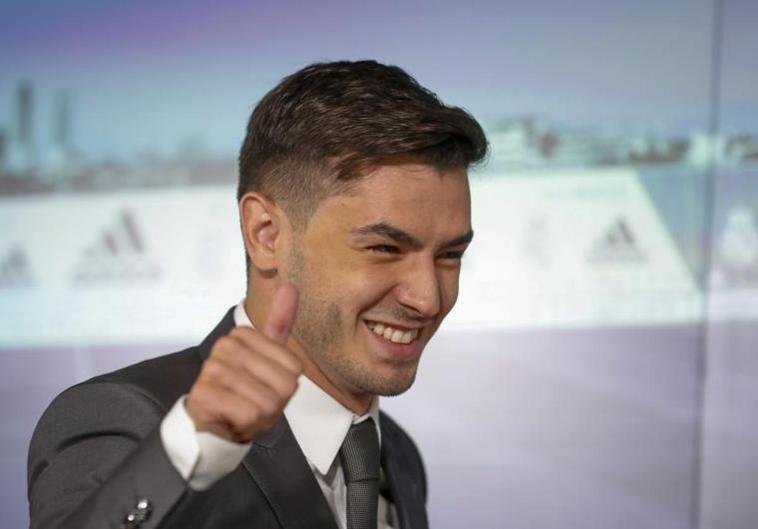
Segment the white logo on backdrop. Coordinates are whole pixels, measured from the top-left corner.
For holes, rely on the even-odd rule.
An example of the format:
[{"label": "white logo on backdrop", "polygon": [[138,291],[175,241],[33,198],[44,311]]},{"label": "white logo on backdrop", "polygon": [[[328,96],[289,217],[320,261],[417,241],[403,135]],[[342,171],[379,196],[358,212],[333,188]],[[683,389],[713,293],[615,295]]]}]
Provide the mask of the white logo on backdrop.
[{"label": "white logo on backdrop", "polygon": [[736,205],[729,211],[724,231],[721,238],[719,252],[724,264],[731,268],[738,269],[746,269],[754,267],[758,261],[758,231],[753,211],[744,206]]},{"label": "white logo on backdrop", "polygon": [[754,212],[746,206],[737,204],[729,208],[723,230],[720,235],[717,245],[717,252],[713,270],[711,276],[713,286],[720,286],[754,284],[758,282],[758,229]]}]

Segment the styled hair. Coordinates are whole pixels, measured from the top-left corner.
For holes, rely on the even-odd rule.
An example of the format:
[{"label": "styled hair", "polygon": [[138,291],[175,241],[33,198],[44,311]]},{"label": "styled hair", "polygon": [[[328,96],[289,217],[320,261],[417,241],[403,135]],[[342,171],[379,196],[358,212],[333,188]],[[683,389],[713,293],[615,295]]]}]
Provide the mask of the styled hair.
[{"label": "styled hair", "polygon": [[286,77],[263,97],[252,112],[239,156],[238,201],[247,191],[259,192],[281,203],[295,224],[307,221],[321,200],[348,189],[350,184],[373,168],[392,160],[409,159],[443,169],[458,167],[467,168],[484,160],[488,148],[485,134],[476,120],[462,108],[444,105],[435,94],[422,86],[401,68],[368,60],[354,62],[346,61],[312,64]]}]

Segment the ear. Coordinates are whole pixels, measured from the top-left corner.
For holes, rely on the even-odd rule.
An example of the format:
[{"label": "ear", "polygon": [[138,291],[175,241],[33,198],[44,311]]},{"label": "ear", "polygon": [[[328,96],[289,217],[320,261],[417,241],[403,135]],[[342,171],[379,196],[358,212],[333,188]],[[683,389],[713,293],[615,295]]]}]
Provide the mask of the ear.
[{"label": "ear", "polygon": [[283,246],[283,240],[288,236],[284,233],[289,225],[285,213],[270,199],[259,192],[248,192],[241,197],[239,204],[240,223],[247,255],[255,267],[262,271],[275,271],[279,265],[279,261]]}]

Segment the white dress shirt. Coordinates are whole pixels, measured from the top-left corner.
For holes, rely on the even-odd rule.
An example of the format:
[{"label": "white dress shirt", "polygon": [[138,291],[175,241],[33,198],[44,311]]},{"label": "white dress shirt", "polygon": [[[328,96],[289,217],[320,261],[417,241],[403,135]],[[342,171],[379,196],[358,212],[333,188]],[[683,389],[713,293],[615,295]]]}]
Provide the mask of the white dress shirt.
[{"label": "white dress shirt", "polygon": [[[381,443],[378,400],[375,396],[368,413],[358,417],[304,375],[299,378],[299,385],[284,410],[284,414],[295,437],[334,515],[340,529],[346,529],[346,510],[347,490],[340,462],[337,456],[343,441],[351,425],[373,417]],[[209,432],[197,432],[184,406],[186,396],[182,396],[167,414],[159,427],[163,445],[174,467],[193,489],[204,490],[236,468],[250,449],[251,443],[242,444],[229,441]],[[378,508],[378,529],[395,529],[398,525],[394,505],[380,494]],[[241,301],[234,309],[234,324],[252,326]]]}]

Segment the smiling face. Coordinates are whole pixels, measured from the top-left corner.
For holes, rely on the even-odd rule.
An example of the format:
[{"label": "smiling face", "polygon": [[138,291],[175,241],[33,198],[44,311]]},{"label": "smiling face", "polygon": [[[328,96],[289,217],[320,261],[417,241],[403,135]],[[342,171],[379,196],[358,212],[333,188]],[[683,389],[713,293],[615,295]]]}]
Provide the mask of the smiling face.
[{"label": "smiling face", "polygon": [[352,401],[361,401],[373,395],[396,395],[408,389],[413,382],[422,350],[457,300],[461,256],[471,238],[470,201],[467,176],[463,168],[441,170],[417,163],[398,163],[382,166],[356,183],[348,193],[324,199],[319,205],[304,231],[294,238],[287,269],[282,271],[300,290],[300,302],[292,338],[297,348],[307,357],[306,374],[318,384]]}]

